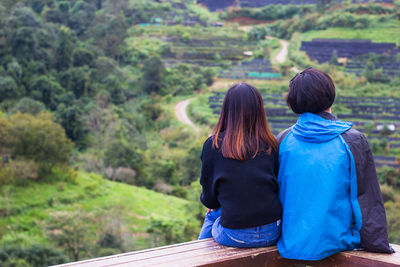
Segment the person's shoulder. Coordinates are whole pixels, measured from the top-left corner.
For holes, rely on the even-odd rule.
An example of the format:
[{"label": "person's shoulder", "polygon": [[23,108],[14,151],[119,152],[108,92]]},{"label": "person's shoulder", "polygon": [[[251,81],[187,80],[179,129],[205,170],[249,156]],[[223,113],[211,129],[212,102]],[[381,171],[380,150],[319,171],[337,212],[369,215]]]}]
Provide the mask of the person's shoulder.
[{"label": "person's shoulder", "polygon": [[352,144],[363,144],[367,142],[367,140],[364,134],[358,130],[353,128],[350,129],[342,134],[343,137],[347,143]]},{"label": "person's shoulder", "polygon": [[278,143],[279,146],[283,140],[292,129],[293,127],[294,126],[290,127],[280,132],[276,137],[276,139]]},{"label": "person's shoulder", "polygon": [[203,146],[207,146],[207,147],[212,145],[214,137],[216,136],[214,135],[210,135],[204,142]]},{"label": "person's shoulder", "polygon": [[210,136],[204,141],[203,146],[203,151],[207,151],[211,152],[212,151],[213,143],[213,142],[215,135],[212,135]]}]

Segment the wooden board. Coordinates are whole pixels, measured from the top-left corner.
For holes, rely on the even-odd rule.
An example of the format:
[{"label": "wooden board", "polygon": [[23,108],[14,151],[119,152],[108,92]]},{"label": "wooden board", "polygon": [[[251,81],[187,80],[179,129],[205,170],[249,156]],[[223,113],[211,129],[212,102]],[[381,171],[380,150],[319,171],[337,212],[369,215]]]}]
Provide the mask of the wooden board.
[{"label": "wooden board", "polygon": [[400,245],[392,245],[394,249],[399,252],[390,255],[360,251],[351,251],[338,253],[321,261],[300,261],[283,259],[278,252],[276,246],[263,248],[254,248],[244,249],[228,247],[217,244],[213,239],[204,239],[206,240],[195,241],[168,246],[110,256],[65,264],[57,266],[70,267],[75,267],[79,266],[86,267],[127,266],[220,266],[247,266],[245,267],[262,266],[280,267],[287,266],[347,266],[374,266],[385,267],[400,266]]}]

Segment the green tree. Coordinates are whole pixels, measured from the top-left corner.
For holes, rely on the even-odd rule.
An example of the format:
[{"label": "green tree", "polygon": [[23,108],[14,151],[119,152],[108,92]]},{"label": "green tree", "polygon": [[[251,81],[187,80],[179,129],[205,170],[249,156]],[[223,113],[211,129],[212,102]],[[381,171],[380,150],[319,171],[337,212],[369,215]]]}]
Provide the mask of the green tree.
[{"label": "green tree", "polygon": [[58,79],[63,87],[68,91],[73,92],[76,98],[79,99],[84,96],[89,96],[93,93],[93,88],[91,85],[91,69],[85,65],[86,66],[70,68],[64,71],[59,73]]},{"label": "green tree", "polygon": [[56,51],[55,58],[55,66],[57,70],[64,70],[69,68],[71,64],[72,59],[73,43],[70,29],[69,28],[65,26],[61,26],[57,37]]},{"label": "green tree", "polygon": [[151,121],[154,121],[161,115],[162,111],[161,107],[159,102],[158,102],[152,97],[149,101],[145,101],[141,104],[140,108],[140,112],[143,114],[147,121],[149,125],[152,125]]},{"label": "green tree", "polygon": [[129,167],[137,171],[139,175],[143,169],[143,156],[141,151],[136,145],[129,143],[123,141],[118,139],[113,140],[106,149],[105,154],[105,162],[106,166],[109,166],[114,168],[121,167]]},{"label": "green tree", "polygon": [[126,33],[127,27],[123,13],[122,13],[117,16],[112,18],[107,25],[107,33],[102,40],[104,45],[104,50],[107,56],[114,58],[118,63],[122,52],[121,47],[127,34]]},{"label": "green tree", "polygon": [[65,15],[69,15],[67,14],[62,12],[58,9],[54,8],[49,8],[51,9],[46,9],[44,13],[44,18],[45,16],[46,21],[59,24],[64,24],[67,18]]},{"label": "green tree", "polygon": [[18,27],[12,35],[11,40],[12,54],[17,58],[19,62],[27,62],[31,59],[33,59],[35,48],[35,42],[34,29],[30,27]]},{"label": "green tree", "polygon": [[58,100],[61,95],[65,93],[64,89],[54,78],[50,76],[46,76],[42,75],[43,76],[38,76],[33,78],[29,87],[30,96],[36,100],[43,102],[46,106],[52,110],[55,110],[58,104]]},{"label": "green tree", "polygon": [[41,13],[44,8],[46,5],[47,0],[27,0],[26,2],[29,4],[36,13]]},{"label": "green tree", "polygon": [[188,212],[193,215],[191,216],[194,218],[201,224],[204,220],[205,214],[207,210],[207,209],[200,201],[200,197],[202,190],[201,184],[200,183],[200,179],[198,178],[190,184],[188,196],[189,203],[187,205],[186,203],[187,212]]},{"label": "green tree", "polygon": [[183,32],[181,35],[181,40],[184,42],[190,42],[192,39],[192,37],[189,32]]},{"label": "green tree", "polygon": [[86,134],[82,120],[83,116],[83,112],[78,103],[74,102],[69,105],[63,103],[58,106],[56,114],[56,118],[60,121],[66,132],[67,137],[81,145],[84,145],[84,138]]},{"label": "green tree", "polygon": [[72,56],[73,58],[73,64],[75,67],[79,67],[84,65],[93,66],[94,57],[94,53],[84,48],[76,48],[73,52]]},{"label": "green tree", "polygon": [[58,165],[68,165],[72,154],[72,142],[66,137],[64,129],[59,124],[55,123],[51,115],[47,113],[41,113],[36,116],[29,114],[24,114],[18,113],[11,116],[9,120],[8,134],[13,137],[12,138],[10,146],[12,149],[12,155],[18,158],[31,159],[38,165],[42,174],[50,172],[53,166]]},{"label": "green tree", "polygon": [[46,108],[45,107],[42,102],[37,101],[27,97],[24,97],[18,101],[14,107],[10,110],[10,114],[14,114],[19,112],[22,113],[28,113],[34,115],[36,115],[41,112],[44,112]]},{"label": "green tree", "polygon": [[95,18],[96,7],[96,3],[93,2],[95,1],[87,1],[77,0],[70,10],[69,15],[68,26],[75,32],[77,36],[82,36],[93,22]]},{"label": "green tree", "polygon": [[114,75],[109,75],[104,81],[106,88],[106,90],[110,93],[111,101],[115,104],[121,104],[125,102],[126,101],[126,97],[121,86],[121,83],[119,79]]},{"label": "green tree", "polygon": [[202,70],[202,77],[204,78],[205,82],[205,84],[209,86],[213,84],[214,80],[214,79],[216,75],[215,71],[211,68],[206,68]]},{"label": "green tree", "polygon": [[164,82],[165,68],[164,64],[160,57],[156,56],[154,56],[144,61],[142,82],[141,86],[145,92],[150,93],[157,93],[161,92],[164,86]]},{"label": "green tree", "polygon": [[75,261],[78,261],[81,257],[82,253],[84,253],[88,251],[91,245],[89,241],[88,234],[90,223],[90,216],[86,214],[82,211],[76,211],[74,212],[56,212],[51,215],[51,219],[47,225],[47,231],[50,238],[56,242],[59,246],[64,248],[65,252],[69,257]]},{"label": "green tree", "polygon": [[332,2],[332,0],[316,0],[316,3],[318,12],[322,13],[326,13],[324,12],[326,11],[329,6],[330,8],[330,6]]},{"label": "green tree", "polygon": [[330,64],[333,65],[338,65],[338,58],[336,50],[334,50],[332,54],[332,56],[330,60]]},{"label": "green tree", "polygon": [[367,80],[372,82],[376,80],[376,73],[375,66],[373,62],[369,61],[367,63],[363,72],[363,74],[367,79]]},{"label": "green tree", "polygon": [[59,2],[58,6],[60,11],[64,13],[68,13],[70,8],[70,3],[67,1],[62,1],[60,2]]},{"label": "green tree", "polygon": [[10,99],[19,97],[21,95],[21,91],[19,90],[18,86],[12,77],[8,76],[0,76],[0,102],[1,102],[7,99]]},{"label": "green tree", "polygon": [[21,66],[15,58],[14,60],[7,64],[7,73],[17,82],[21,79],[23,70]]},{"label": "green tree", "polygon": [[186,156],[184,159],[182,164],[184,169],[181,181],[182,186],[183,185],[189,185],[198,178],[200,177],[201,167],[201,162],[200,157],[202,149],[202,145],[198,140],[191,145],[187,151]]}]

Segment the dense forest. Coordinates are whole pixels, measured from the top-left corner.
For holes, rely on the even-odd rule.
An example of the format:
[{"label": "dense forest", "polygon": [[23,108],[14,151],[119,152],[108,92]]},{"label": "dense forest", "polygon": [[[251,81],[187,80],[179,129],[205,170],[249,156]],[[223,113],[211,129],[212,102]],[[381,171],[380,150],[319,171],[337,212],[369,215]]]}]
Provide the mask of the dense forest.
[{"label": "dense forest", "polygon": [[[244,7],[214,13],[190,0],[153,1],[149,0],[2,0],[0,4],[0,201],[0,266],[42,266],[114,254],[196,239],[205,210],[199,201],[200,156],[202,143],[211,131],[218,115],[208,101],[215,91],[224,91],[234,82],[243,79],[255,84],[263,94],[282,94],[286,92],[288,80],[294,75],[293,67],[303,68],[311,65],[327,71],[333,76],[339,95],[351,97],[400,97],[400,73],[388,74],[377,64],[386,59],[374,54],[358,59],[364,62],[357,75],[346,72],[346,66],[339,64],[338,55],[333,54],[328,63],[313,62],[301,48],[302,42],[317,38],[370,39],[374,42],[392,42],[400,46],[400,5],[396,3],[390,6],[320,3],[300,6],[290,5],[272,5],[254,8]],[[384,165],[378,172],[388,214],[391,242],[400,242],[400,169]],[[400,132],[387,129],[389,121],[382,121],[386,129],[370,142],[374,155],[399,157]],[[174,105],[185,98],[193,100],[188,109],[191,119],[199,126],[198,130],[178,122],[174,113]],[[283,63],[274,59],[281,49],[279,37],[289,41],[288,54]],[[249,70],[246,78],[235,78],[231,73],[242,72],[252,64],[269,67],[260,71]],[[350,114],[348,106],[338,103],[334,111]],[[367,125],[372,136],[376,126],[372,123]],[[277,103],[266,103],[268,117],[268,107],[278,107]],[[388,149],[388,139],[393,148]],[[394,59],[400,61],[399,53]]]}]

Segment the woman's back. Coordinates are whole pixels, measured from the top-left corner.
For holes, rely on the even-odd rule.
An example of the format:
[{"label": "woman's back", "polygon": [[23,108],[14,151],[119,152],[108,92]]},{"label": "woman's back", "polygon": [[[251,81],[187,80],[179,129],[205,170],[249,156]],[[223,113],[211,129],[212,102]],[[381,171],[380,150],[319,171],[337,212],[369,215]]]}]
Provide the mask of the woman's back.
[{"label": "woman's back", "polygon": [[200,182],[203,186],[203,191],[201,196],[201,200],[205,206],[215,208],[221,207],[221,225],[233,229],[245,228],[257,226],[273,222],[281,218],[281,209],[278,197],[278,187],[276,178],[278,170],[278,159],[277,154],[274,150],[269,154],[266,152],[261,152],[255,157],[250,157],[242,161],[223,157],[220,149],[212,147],[212,136],[205,142],[201,158],[203,162],[202,176]]},{"label": "woman's back", "polygon": [[246,83],[234,84],[228,91],[224,99],[219,119],[212,136],[205,141],[201,157],[202,161],[202,171],[200,180],[203,190],[201,196],[202,203],[211,210],[207,213],[199,239],[207,238],[212,236],[218,242],[224,245],[242,247],[259,247],[275,244],[280,234],[281,205],[278,198],[277,175],[278,169],[277,150],[277,143],[268,126],[264,109],[262,97],[256,88]]}]

